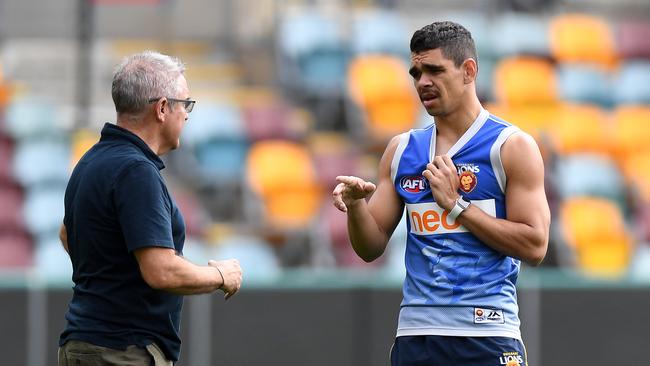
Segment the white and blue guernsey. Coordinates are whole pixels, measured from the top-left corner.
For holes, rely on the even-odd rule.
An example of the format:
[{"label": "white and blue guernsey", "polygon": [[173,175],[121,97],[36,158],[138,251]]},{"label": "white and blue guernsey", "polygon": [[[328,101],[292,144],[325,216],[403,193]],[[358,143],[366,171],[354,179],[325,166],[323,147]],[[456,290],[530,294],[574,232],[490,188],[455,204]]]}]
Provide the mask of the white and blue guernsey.
[{"label": "white and blue guernsey", "polygon": [[[448,217],[448,212],[438,206],[433,198],[429,185],[422,173],[435,156],[436,128],[435,123],[423,129],[415,129],[401,135],[391,166],[391,175],[396,191],[405,204],[408,232],[405,258],[406,276],[403,288],[403,299],[399,316],[397,336],[431,335],[480,337],[485,336],[511,337],[521,340],[515,284],[519,273],[520,261],[502,254],[492,249],[454,220]],[[447,153],[457,167],[461,183],[460,192],[465,199],[493,217],[506,218],[505,197],[506,176],[501,162],[500,149],[505,140],[520,129],[490,114],[482,109],[480,114],[467,131]]]}]

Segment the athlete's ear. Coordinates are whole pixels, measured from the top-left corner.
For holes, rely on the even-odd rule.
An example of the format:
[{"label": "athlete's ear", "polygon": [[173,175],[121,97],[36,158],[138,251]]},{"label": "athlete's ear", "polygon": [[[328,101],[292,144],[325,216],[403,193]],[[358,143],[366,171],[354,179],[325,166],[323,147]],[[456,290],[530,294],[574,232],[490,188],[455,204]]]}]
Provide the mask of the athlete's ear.
[{"label": "athlete's ear", "polygon": [[465,59],[462,65],[464,83],[467,84],[474,82],[477,76],[478,70],[478,65],[475,59],[471,58]]}]

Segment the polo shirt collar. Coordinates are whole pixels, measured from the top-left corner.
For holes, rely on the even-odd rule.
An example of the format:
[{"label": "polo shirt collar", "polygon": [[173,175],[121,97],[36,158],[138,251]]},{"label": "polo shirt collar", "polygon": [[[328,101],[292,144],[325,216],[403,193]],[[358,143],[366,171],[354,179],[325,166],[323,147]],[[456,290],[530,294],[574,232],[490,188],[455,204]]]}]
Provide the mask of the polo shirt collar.
[{"label": "polo shirt collar", "polygon": [[147,158],[155,164],[159,170],[165,169],[165,165],[158,155],[156,155],[142,139],[133,133],[124,128],[111,123],[105,123],[105,124],[101,132],[101,140],[120,140],[130,142],[139,148]]}]

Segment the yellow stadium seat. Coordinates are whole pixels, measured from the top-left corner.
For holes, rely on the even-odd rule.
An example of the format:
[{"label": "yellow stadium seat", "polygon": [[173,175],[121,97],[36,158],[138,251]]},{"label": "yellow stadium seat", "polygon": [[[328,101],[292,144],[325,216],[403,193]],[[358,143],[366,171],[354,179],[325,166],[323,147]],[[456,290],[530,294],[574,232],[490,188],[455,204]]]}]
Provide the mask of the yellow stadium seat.
[{"label": "yellow stadium seat", "polygon": [[558,111],[561,107],[559,104],[542,104],[520,105],[509,106],[502,104],[489,104],[485,107],[490,113],[518,127],[539,141],[542,134],[546,132],[554,122],[553,116],[557,115]]},{"label": "yellow stadium seat", "polygon": [[553,119],[548,129],[549,134],[555,147],[559,153],[564,154],[580,153],[584,152],[595,153],[610,154],[611,150],[611,146],[609,138],[608,119],[605,113],[600,107],[593,105],[579,105],[567,104],[558,109],[557,114],[551,118]]},{"label": "yellow stadium seat", "polygon": [[616,204],[606,199],[586,197],[569,198],[562,202],[560,215],[565,237],[568,243],[574,248],[577,255],[577,262],[580,269],[589,274],[612,276],[624,274],[630,263],[633,243],[630,235],[626,230],[622,214]]},{"label": "yellow stadium seat", "polygon": [[261,197],[265,215],[266,223],[278,228],[297,229],[306,228],[319,210],[322,200],[321,190],[312,160],[306,147],[295,142],[280,140],[263,140],[253,144],[248,155],[246,171],[248,186]]},{"label": "yellow stadium seat", "polygon": [[408,66],[399,59],[391,56],[372,55],[358,57],[352,61],[348,71],[348,90],[352,99],[363,111],[367,120],[367,127],[372,135],[376,137],[389,137],[412,128],[416,122],[420,111],[419,102],[407,72]]},{"label": "yellow stadium seat", "polygon": [[615,46],[613,33],[608,23],[603,19],[598,17],[585,14],[564,14],[554,17],[551,21],[549,27],[549,34],[551,53],[559,62],[592,62],[607,66],[611,66],[615,65],[616,59]]},{"label": "yellow stadium seat", "polygon": [[641,152],[630,154],[622,161],[622,169],[627,181],[629,187],[634,187],[644,202],[650,204],[650,150]]},{"label": "yellow stadium seat", "polygon": [[612,129],[611,137],[615,156],[619,162],[623,162],[629,155],[644,151],[650,151],[650,146],[648,142],[650,141],[650,106],[638,106],[630,105],[628,106],[621,106],[616,109],[613,114]]},{"label": "yellow stadium seat", "polygon": [[11,96],[11,90],[9,85],[1,81],[0,82],[0,107],[7,105],[10,100]]},{"label": "yellow stadium seat", "polygon": [[552,63],[544,58],[524,56],[505,58],[499,61],[495,67],[494,76],[495,94],[497,102],[508,105],[537,104],[553,103],[558,100],[556,75],[554,67]]},{"label": "yellow stadium seat", "polygon": [[83,155],[99,140],[100,136],[99,134],[86,129],[79,129],[73,133],[71,140],[72,144],[71,151],[71,156],[72,160],[71,163],[71,167],[74,168]]}]

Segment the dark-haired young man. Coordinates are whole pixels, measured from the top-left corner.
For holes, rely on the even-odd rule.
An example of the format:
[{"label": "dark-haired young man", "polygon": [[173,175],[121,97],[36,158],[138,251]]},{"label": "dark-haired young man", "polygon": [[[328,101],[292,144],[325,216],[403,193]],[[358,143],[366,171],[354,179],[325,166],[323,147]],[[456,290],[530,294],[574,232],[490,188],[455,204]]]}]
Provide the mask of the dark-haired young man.
[{"label": "dark-haired young man", "polygon": [[478,59],[471,33],[461,25],[451,22],[435,22],[415,32],[410,42],[411,58],[410,74],[423,105],[434,120],[430,126],[401,134],[391,140],[380,162],[377,185],[352,176],[336,177],[339,183],[333,192],[333,204],[347,214],[350,239],[357,254],[368,262],[381,256],[406,207],[407,223],[406,274],[396,340],[391,353],[391,362],[393,366],[420,365],[526,365],[526,356],[520,333],[515,285],[522,260],[532,265],[540,264],[545,255],[548,241],[550,216],[543,183],[544,174],[542,158],[534,140],[527,134],[483,109],[476,95],[475,82],[478,70]]}]

